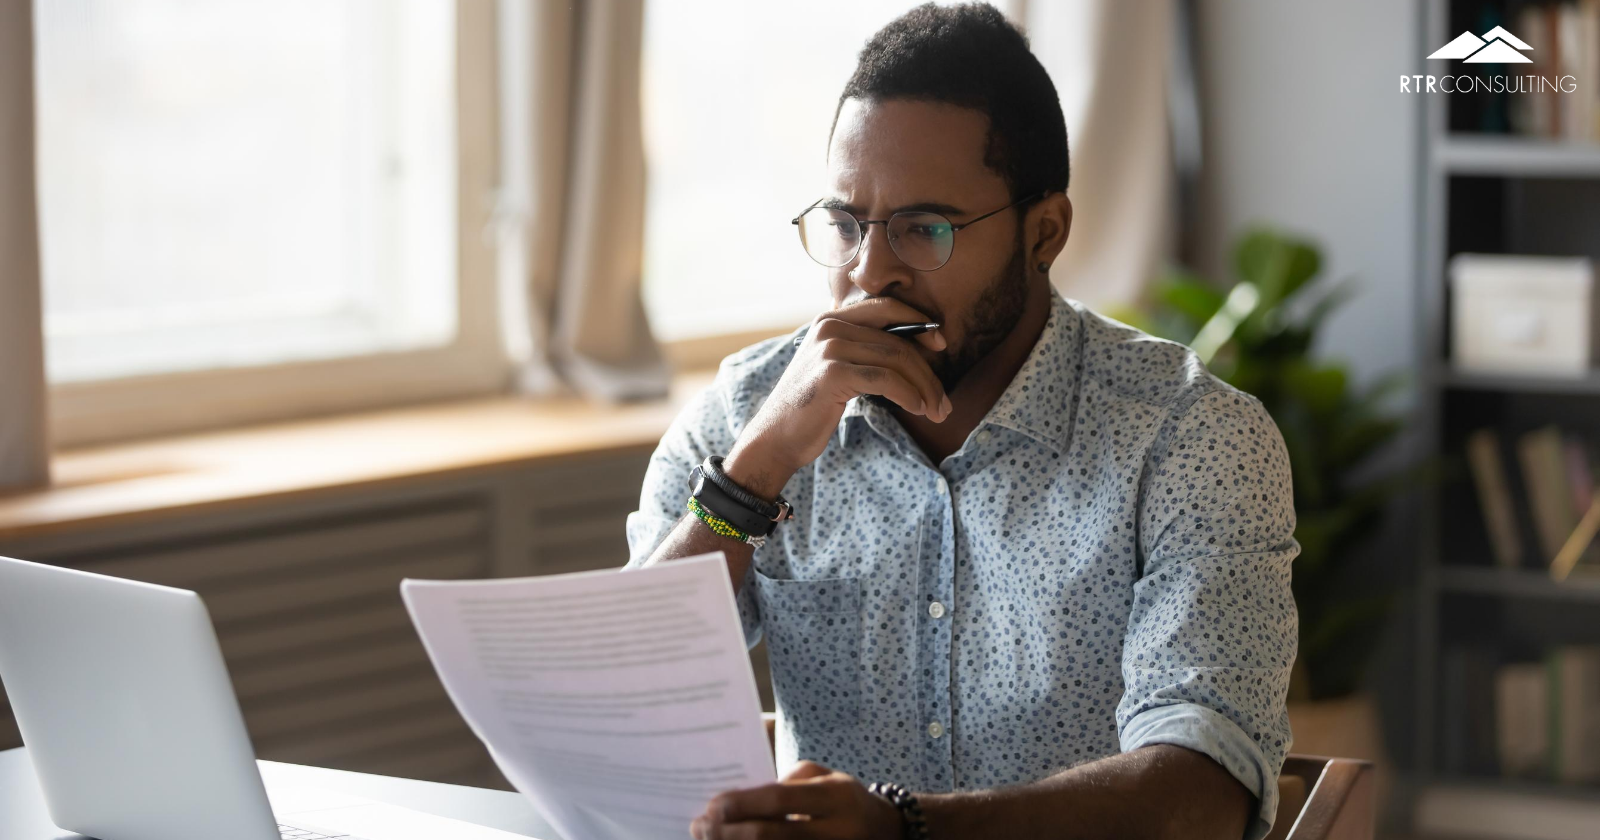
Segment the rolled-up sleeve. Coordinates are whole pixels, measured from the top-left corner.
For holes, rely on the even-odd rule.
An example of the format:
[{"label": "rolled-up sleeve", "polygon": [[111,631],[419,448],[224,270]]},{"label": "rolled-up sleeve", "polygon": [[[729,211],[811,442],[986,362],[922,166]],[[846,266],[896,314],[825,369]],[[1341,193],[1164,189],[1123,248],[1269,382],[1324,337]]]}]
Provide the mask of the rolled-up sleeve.
[{"label": "rolled-up sleeve", "polygon": [[1245,837],[1255,840],[1269,832],[1277,807],[1279,774],[1291,742],[1286,703],[1289,678],[1297,647],[1298,619],[1291,589],[1291,562],[1297,554],[1291,473],[1281,434],[1257,399],[1227,388],[1206,394],[1168,420],[1151,449],[1142,484],[1139,508],[1140,569],[1123,650],[1124,695],[1116,711],[1120,745],[1125,752],[1152,744],[1175,744],[1209,755],[1256,796],[1260,807]]},{"label": "rolled-up sleeve", "polygon": [[[628,515],[625,526],[630,556],[624,570],[641,567],[662,543],[684,515],[689,493],[688,477],[693,467],[712,454],[725,455],[735,442],[735,433],[729,421],[728,389],[732,375],[731,367],[724,365],[711,385],[687,403],[664,435],[651,457],[641,490],[639,508]],[[735,598],[747,644],[753,646],[759,641],[761,628],[752,575],[748,573]]]}]

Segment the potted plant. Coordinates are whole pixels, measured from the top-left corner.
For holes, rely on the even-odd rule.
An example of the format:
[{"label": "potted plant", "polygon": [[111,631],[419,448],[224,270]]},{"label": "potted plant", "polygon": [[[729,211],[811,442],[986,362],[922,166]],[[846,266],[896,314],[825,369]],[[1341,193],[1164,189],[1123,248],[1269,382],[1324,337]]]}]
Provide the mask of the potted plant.
[{"label": "potted plant", "polygon": [[1313,346],[1318,328],[1352,294],[1351,282],[1314,282],[1322,266],[1316,246],[1270,229],[1256,229],[1241,237],[1232,255],[1237,281],[1226,289],[1187,272],[1173,272],[1156,286],[1150,308],[1118,315],[1145,331],[1189,345],[1218,377],[1260,399],[1280,428],[1291,463],[1300,554],[1294,562],[1292,585],[1300,616],[1299,648],[1289,693],[1295,751],[1382,760],[1383,752],[1374,699],[1362,690],[1362,677],[1379,639],[1394,593],[1370,585],[1370,553],[1356,551],[1359,543],[1376,532],[1389,500],[1409,478],[1402,470],[1372,478],[1370,458],[1399,435],[1403,422],[1385,404],[1405,380],[1392,374],[1365,386],[1355,385],[1343,365],[1314,357]]}]

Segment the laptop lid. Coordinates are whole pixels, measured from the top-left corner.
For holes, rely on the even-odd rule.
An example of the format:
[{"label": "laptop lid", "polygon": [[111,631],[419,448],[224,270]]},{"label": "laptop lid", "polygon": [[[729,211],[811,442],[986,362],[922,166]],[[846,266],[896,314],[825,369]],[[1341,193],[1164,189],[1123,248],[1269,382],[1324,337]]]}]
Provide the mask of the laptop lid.
[{"label": "laptop lid", "polygon": [[278,840],[279,834],[207,611],[195,592],[0,557],[0,674],[54,822],[58,827],[107,840]]}]

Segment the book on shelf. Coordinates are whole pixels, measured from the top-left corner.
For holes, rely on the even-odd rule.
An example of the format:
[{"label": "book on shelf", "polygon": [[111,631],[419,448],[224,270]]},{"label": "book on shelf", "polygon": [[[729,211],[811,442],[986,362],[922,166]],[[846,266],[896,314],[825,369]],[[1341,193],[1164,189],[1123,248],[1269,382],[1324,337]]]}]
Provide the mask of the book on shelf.
[{"label": "book on shelf", "polygon": [[[1516,25],[1521,37],[1531,49],[1525,53],[1532,63],[1526,67],[1516,67],[1517,72],[1525,70],[1529,75],[1546,78],[1551,75],[1551,49],[1546,7],[1541,5],[1527,5],[1519,12]],[[1537,92],[1510,95],[1513,131],[1528,136],[1548,136],[1553,122],[1550,96]]]},{"label": "book on shelf", "polygon": [[1542,557],[1547,562],[1556,557],[1577,525],[1579,517],[1574,509],[1567,472],[1565,445],[1560,428],[1547,426],[1521,435],[1517,443],[1518,456],[1527,493],[1534,529]]},{"label": "book on shelf", "polygon": [[1535,838],[1542,840],[1595,840],[1595,825],[1600,825],[1600,803],[1584,797],[1575,797],[1552,791],[1543,793],[1472,784],[1431,785],[1419,792],[1414,815],[1414,831],[1426,837]]},{"label": "book on shelf", "polygon": [[1575,436],[1568,436],[1566,440],[1567,471],[1573,511],[1578,520],[1573,530],[1550,564],[1551,577],[1557,580],[1565,580],[1580,562],[1587,561],[1591,567],[1600,568],[1600,545],[1595,539],[1600,530],[1600,494],[1596,494],[1594,484],[1595,451]]},{"label": "book on shelf", "polygon": [[[1570,645],[1551,649],[1540,662],[1518,662],[1500,666],[1493,675],[1493,738],[1495,759],[1501,775],[1512,778],[1537,779],[1569,784],[1591,784],[1600,781],[1600,645]],[[1472,757],[1470,741],[1483,737],[1482,722],[1472,719],[1473,707],[1464,704],[1456,719],[1445,722],[1463,728],[1446,730],[1451,736],[1469,743],[1445,750],[1446,767],[1452,769],[1453,756],[1467,772],[1483,768],[1482,758]],[[1487,655],[1464,649],[1454,666],[1447,658],[1444,676],[1471,679],[1478,675],[1467,669],[1481,668]],[[1462,683],[1461,690],[1470,690],[1470,686]]]},{"label": "book on shelf", "polygon": [[1600,781],[1600,648],[1592,646],[1567,646],[1552,651],[1546,659],[1547,687],[1550,702],[1549,771],[1552,780],[1564,783],[1584,784]]},{"label": "book on shelf", "polygon": [[1523,565],[1522,541],[1517,528],[1512,498],[1501,453],[1501,438],[1494,429],[1484,428],[1473,432],[1467,439],[1468,461],[1496,565],[1502,568],[1516,569]]},{"label": "book on shelf", "polygon": [[1441,741],[1441,770],[1454,777],[1492,776],[1498,773],[1495,702],[1496,679],[1500,656],[1496,648],[1485,645],[1454,645],[1441,652],[1441,729],[1446,735]]},{"label": "book on shelf", "polygon": [[1580,516],[1590,508],[1594,500],[1593,455],[1582,439],[1569,434],[1565,441],[1565,448],[1568,484],[1571,494],[1573,511]]},{"label": "book on shelf", "polygon": [[[1586,439],[1551,425],[1525,433],[1516,439],[1514,453],[1520,485],[1514,485],[1509,476],[1502,436],[1495,428],[1479,428],[1468,435],[1465,444],[1467,462],[1495,567],[1509,569],[1544,568],[1554,580],[1565,580],[1575,569],[1600,570],[1600,492],[1596,491],[1597,451]],[[1522,530],[1517,503],[1519,489],[1526,504],[1527,531]],[[1530,559],[1524,546],[1533,544],[1537,551]],[[1524,542],[1524,533],[1532,534],[1532,543]]]},{"label": "book on shelf", "polygon": [[1581,518],[1566,542],[1551,563],[1550,568],[1551,577],[1557,581],[1564,581],[1581,562],[1587,560],[1589,568],[1595,568],[1597,564],[1594,556],[1597,546],[1595,539],[1600,532],[1600,497],[1596,497]]},{"label": "book on shelf", "polygon": [[1548,767],[1549,757],[1550,711],[1546,669],[1541,663],[1516,663],[1502,666],[1496,674],[1495,687],[1496,754],[1501,775],[1514,778],[1543,778]]},{"label": "book on shelf", "polygon": [[1500,94],[1510,101],[1510,128],[1514,134],[1578,142],[1600,142],[1600,61],[1600,0],[1580,0],[1576,2],[1550,2],[1522,5],[1515,22],[1516,33],[1531,49],[1522,53],[1532,61],[1526,65],[1508,65],[1501,72],[1538,78],[1529,92]]},{"label": "book on shelf", "polygon": [[1566,12],[1571,22],[1564,20],[1563,26],[1572,42],[1568,53],[1574,57],[1571,65],[1580,90],[1574,92],[1569,124],[1569,139],[1580,141],[1594,141],[1600,138],[1600,93],[1592,89],[1600,80],[1600,0],[1583,0],[1578,4],[1568,7]]}]

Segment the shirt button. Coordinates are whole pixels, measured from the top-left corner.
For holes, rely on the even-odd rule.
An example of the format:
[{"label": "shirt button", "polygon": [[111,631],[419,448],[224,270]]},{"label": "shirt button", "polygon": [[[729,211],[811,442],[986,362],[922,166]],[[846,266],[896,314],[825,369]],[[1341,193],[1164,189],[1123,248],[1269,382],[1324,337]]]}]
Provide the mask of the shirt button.
[{"label": "shirt button", "polygon": [[931,617],[935,619],[943,617],[945,613],[945,608],[942,603],[935,601],[929,604],[928,608],[928,612]]},{"label": "shirt button", "polygon": [[977,441],[981,443],[987,443],[992,437],[991,431],[987,429],[982,429],[977,436]]},{"label": "shirt button", "polygon": [[928,725],[927,731],[930,737],[936,739],[940,738],[944,733],[944,728],[940,722],[934,721]]},{"label": "shirt button", "polygon": [[937,481],[936,490],[939,496],[945,496],[948,492],[948,485],[946,480],[942,477]]}]

